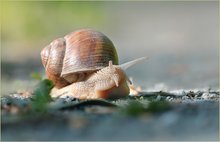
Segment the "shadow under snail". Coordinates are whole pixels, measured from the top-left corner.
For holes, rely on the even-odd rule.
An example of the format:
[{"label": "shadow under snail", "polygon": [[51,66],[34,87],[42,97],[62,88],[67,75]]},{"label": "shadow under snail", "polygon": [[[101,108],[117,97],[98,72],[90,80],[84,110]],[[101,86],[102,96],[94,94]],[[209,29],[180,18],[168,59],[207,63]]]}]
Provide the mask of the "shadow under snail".
[{"label": "shadow under snail", "polygon": [[146,58],[144,57],[140,58],[123,64],[118,66],[118,56],[115,48],[113,44],[109,38],[100,32],[95,31],[90,29],[82,29],[71,33],[62,38],[59,38],[53,41],[41,51],[41,57],[44,68],[48,78],[50,80],[54,83],[55,87],[51,91],[50,95],[54,98],[64,95],[71,96],[80,99],[115,99],[127,96],[129,93],[129,88],[128,83],[131,83],[126,75],[125,70],[129,67]]}]

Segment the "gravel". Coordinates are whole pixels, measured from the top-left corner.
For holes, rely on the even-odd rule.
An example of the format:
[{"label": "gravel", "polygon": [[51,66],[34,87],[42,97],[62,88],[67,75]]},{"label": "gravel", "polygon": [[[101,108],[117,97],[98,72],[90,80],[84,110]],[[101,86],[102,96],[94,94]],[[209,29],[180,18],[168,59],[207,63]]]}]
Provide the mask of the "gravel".
[{"label": "gravel", "polygon": [[[186,140],[195,141],[199,140],[212,141],[219,141],[219,91],[215,91],[211,90],[207,91],[194,91],[182,91],[182,93],[176,91],[170,92],[165,92],[161,91],[157,92],[141,92],[141,95],[134,96],[130,96],[127,98],[114,101],[107,101],[106,104],[95,101],[89,104],[84,102],[80,109],[75,108],[52,111],[45,115],[45,114],[32,115],[28,117],[24,117],[24,113],[19,114],[11,113],[7,110],[12,106],[19,106],[22,110],[31,102],[31,98],[18,97],[19,95],[12,94],[6,97],[2,97],[1,101],[2,115],[2,141],[10,141],[14,140],[19,141],[45,141],[54,140],[58,141],[71,140],[85,140],[94,141],[99,140],[138,141],[140,140],[145,141],[152,140],[163,141],[181,141]],[[129,104],[133,99],[144,104],[154,101],[167,101],[171,104],[172,108],[168,110],[160,112],[146,112],[136,116],[129,116],[121,113],[120,108]],[[50,104],[57,106],[65,104],[79,104],[81,101],[68,97],[60,98]],[[119,108],[115,108],[107,104],[112,103],[120,107]]]}]

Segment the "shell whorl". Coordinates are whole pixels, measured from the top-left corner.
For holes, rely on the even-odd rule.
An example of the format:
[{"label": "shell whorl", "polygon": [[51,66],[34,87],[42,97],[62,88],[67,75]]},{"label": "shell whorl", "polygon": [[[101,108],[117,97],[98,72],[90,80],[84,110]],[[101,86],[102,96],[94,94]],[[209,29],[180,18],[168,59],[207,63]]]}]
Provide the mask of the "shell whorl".
[{"label": "shell whorl", "polygon": [[118,56],[115,48],[113,44],[108,37],[107,37],[103,34],[99,32],[88,29],[84,29],[69,34],[64,37],[64,38],[66,42],[66,51],[65,56],[63,62],[63,67],[62,71],[61,76],[65,76],[70,73],[97,70],[105,67],[108,66],[109,61],[112,60],[114,64],[118,65]]},{"label": "shell whorl", "polygon": [[108,66],[110,59],[114,65],[118,65],[118,56],[115,48],[113,44],[110,39],[103,34],[99,32],[93,30],[87,29],[83,29],[71,33],[67,35],[63,38],[59,38],[53,41],[47,46],[42,50],[41,55],[42,62],[45,68],[48,79],[52,80],[57,87],[60,88],[76,81],[83,80],[82,76],[86,77],[85,73],[93,72]]},{"label": "shell whorl", "polygon": [[[65,42],[62,37],[58,39],[54,40],[51,44],[45,47],[41,52],[41,57],[43,65],[45,69],[46,73],[48,77],[48,79],[52,80],[54,84],[55,84],[57,88],[60,88],[69,85],[70,83],[64,79],[64,78],[60,76],[62,71],[63,62],[63,58],[65,53]],[[55,49],[57,50],[54,50]]]}]

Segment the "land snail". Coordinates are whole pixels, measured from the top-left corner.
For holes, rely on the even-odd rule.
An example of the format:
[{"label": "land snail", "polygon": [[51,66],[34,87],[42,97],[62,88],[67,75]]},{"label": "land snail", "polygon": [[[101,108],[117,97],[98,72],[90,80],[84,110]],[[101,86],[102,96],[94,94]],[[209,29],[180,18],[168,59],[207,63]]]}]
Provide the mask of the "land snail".
[{"label": "land snail", "polygon": [[54,99],[63,95],[68,96],[80,99],[115,99],[127,96],[129,93],[129,83],[131,83],[126,75],[125,70],[129,67],[146,58],[144,57],[140,58],[123,64],[118,66],[118,57],[116,49],[110,39],[106,36],[100,32],[94,30],[88,29],[81,29],[67,35],[63,38],[59,38],[53,41],[41,51],[41,57],[43,65],[45,69],[46,74],[49,80],[52,80],[55,86],[52,90],[50,94]]}]

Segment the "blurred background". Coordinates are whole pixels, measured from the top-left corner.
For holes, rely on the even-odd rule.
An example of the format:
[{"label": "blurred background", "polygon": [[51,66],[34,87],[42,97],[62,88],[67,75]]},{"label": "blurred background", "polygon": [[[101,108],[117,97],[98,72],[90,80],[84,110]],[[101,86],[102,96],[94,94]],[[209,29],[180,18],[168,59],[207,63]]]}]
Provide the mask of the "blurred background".
[{"label": "blurred background", "polygon": [[139,85],[144,89],[148,90],[155,89],[166,89],[170,90],[179,89],[208,88],[218,89],[219,72],[218,29],[219,24],[218,17],[218,1],[206,2],[115,2],[14,2],[2,1],[1,12],[1,94],[3,95],[17,90],[30,89],[36,84],[36,81],[30,77],[31,73],[36,72],[45,76],[44,70],[40,58],[40,51],[53,40],[81,28],[91,28],[102,32],[110,38],[116,47],[119,55],[120,63],[123,63],[139,57],[146,56],[150,59],[130,68],[127,72],[128,76],[132,77],[135,85]]}]

